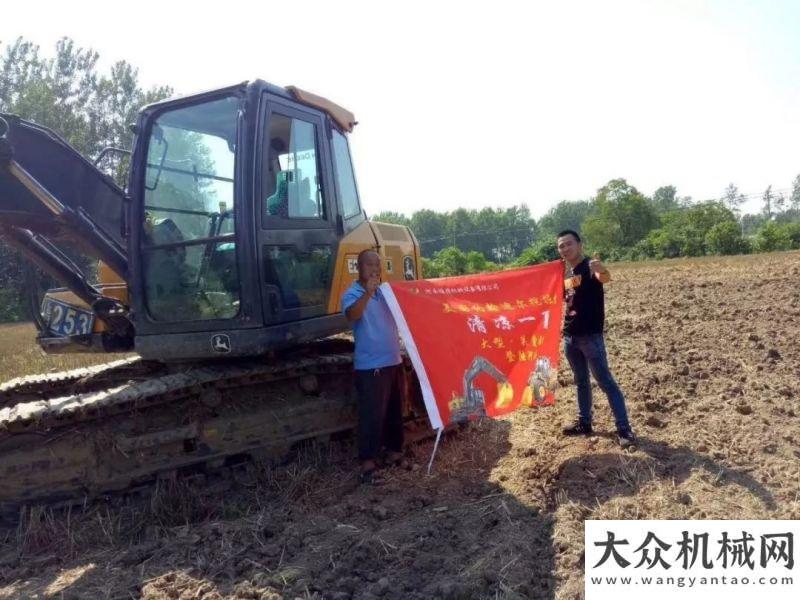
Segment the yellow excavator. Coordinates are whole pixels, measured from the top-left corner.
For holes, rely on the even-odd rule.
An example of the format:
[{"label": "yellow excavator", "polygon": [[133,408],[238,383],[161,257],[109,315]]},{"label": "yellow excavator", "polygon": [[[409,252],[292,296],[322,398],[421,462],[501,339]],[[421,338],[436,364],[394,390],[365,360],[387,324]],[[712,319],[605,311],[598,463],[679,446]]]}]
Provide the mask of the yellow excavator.
[{"label": "yellow excavator", "polygon": [[[24,503],[68,501],[124,490],[168,473],[220,467],[243,458],[283,456],[293,444],[350,430],[356,422],[352,389],[352,342],[343,334],[349,328],[337,305],[342,292],[357,276],[356,255],[367,247],[379,251],[387,279],[415,279],[421,275],[420,248],[413,234],[405,227],[368,221],[361,205],[347,139],[356,123],[353,114],[332,102],[294,87],[283,88],[258,80],[145,106],[137,116],[132,149],[106,149],[129,156],[128,186],[124,189],[51,130],[11,115],[0,115],[0,236],[65,287],[49,290],[35,312],[39,345],[47,353],[84,352],[125,353],[121,359],[85,369],[16,379],[0,385],[0,507],[13,511]],[[415,375],[407,371],[406,412],[410,421],[423,414]],[[69,258],[68,246],[98,260],[97,270],[82,268]]]}]

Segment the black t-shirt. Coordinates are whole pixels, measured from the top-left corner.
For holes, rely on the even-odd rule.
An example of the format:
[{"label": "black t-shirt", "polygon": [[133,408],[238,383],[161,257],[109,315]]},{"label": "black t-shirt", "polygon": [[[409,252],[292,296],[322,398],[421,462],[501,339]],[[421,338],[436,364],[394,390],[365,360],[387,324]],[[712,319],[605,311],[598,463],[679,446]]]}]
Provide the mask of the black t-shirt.
[{"label": "black t-shirt", "polygon": [[593,276],[589,267],[589,258],[584,258],[584,260],[572,269],[568,268],[565,280],[565,316],[563,332],[569,335],[589,335],[603,332],[604,324],[604,297],[603,284]]}]

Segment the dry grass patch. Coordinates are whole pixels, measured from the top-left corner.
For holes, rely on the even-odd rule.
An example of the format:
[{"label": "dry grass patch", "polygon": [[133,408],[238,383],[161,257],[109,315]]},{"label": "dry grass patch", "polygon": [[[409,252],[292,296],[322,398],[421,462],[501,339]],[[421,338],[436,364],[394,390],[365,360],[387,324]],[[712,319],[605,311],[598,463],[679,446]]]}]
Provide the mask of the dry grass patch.
[{"label": "dry grass patch", "polygon": [[19,323],[17,324],[0,324],[0,383],[20,376],[43,373],[49,373],[85,367],[110,361],[122,357],[122,355],[96,354],[74,354],[48,355],[43,352],[35,342],[37,331],[33,323]]}]

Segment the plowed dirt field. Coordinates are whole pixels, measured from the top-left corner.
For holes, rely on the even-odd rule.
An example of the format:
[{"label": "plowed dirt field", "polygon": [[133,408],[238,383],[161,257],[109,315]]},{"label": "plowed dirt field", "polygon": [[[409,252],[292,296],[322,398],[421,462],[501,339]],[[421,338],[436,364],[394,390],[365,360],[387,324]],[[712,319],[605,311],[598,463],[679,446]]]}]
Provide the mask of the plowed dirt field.
[{"label": "plowed dirt field", "polygon": [[583,524],[585,519],[800,519],[800,252],[752,256],[611,265],[614,281],[607,288],[607,342],[610,364],[626,396],[639,444],[632,452],[617,448],[606,398],[595,388],[595,437],[576,439],[561,438],[560,428],[575,417],[575,391],[568,368],[562,363],[556,407],[476,424],[443,440],[431,477],[424,474],[433,441],[410,447],[411,469],[387,469],[384,486],[358,487],[350,443],[305,448],[288,464],[278,467],[244,467],[219,478],[163,482],[148,496],[64,511],[37,510],[27,513],[19,527],[0,532],[0,598],[332,598],[498,598],[571,599],[583,596]]}]

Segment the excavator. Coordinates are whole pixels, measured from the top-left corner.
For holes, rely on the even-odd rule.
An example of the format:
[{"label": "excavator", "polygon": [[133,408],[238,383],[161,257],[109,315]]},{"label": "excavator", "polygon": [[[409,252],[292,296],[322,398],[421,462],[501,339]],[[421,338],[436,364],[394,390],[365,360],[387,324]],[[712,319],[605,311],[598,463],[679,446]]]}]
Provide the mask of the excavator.
[{"label": "excavator", "polygon": [[501,407],[513,398],[513,391],[505,375],[483,356],[476,356],[465,372],[463,378],[464,396],[457,396],[454,392],[449,404],[452,422],[462,423],[474,418],[479,418],[487,416],[486,406],[487,400],[483,391],[474,384],[480,374],[486,374],[494,380],[497,386],[498,394],[494,402],[496,406]]},{"label": "excavator", "polygon": [[[236,461],[283,457],[295,444],[352,430],[356,417],[352,388],[352,342],[338,304],[342,293],[357,277],[357,255],[363,249],[377,249],[389,280],[421,277],[420,245],[409,228],[369,221],[362,208],[347,139],[357,122],[351,111],[305,90],[255,81],[160,102],[142,108],[134,125],[132,149],[105,149],[128,158],[127,187],[122,187],[50,129],[11,115],[0,115],[0,237],[64,287],[49,290],[34,309],[38,344],[47,353],[90,352],[119,353],[121,358],[91,368],[18,378],[0,385],[0,509],[11,512],[28,503],[62,503],[124,491],[164,476],[189,470],[221,468]],[[406,419],[418,422],[424,413],[416,376],[407,369]],[[71,247],[92,258],[91,269],[78,264]]]}]

